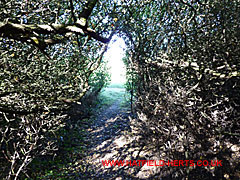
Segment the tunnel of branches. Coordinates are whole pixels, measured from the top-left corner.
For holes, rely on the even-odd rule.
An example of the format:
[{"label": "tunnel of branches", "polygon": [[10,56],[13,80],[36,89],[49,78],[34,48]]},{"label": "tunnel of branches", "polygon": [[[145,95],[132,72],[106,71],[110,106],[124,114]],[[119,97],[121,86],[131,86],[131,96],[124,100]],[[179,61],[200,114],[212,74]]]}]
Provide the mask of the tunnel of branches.
[{"label": "tunnel of branches", "polygon": [[[75,123],[69,116],[72,108],[78,105],[82,109],[86,108],[88,100],[96,96],[108,83],[109,78],[106,66],[102,59],[114,34],[123,38],[127,47],[125,56],[123,60],[127,67],[127,90],[132,94],[134,101],[135,123],[142,140],[142,144],[160,154],[160,159],[206,159],[210,160],[219,159],[223,161],[224,168],[207,168],[201,167],[197,169],[181,168],[168,170],[165,175],[189,177],[193,171],[220,179],[231,179],[240,177],[239,149],[240,145],[240,17],[240,2],[236,0],[162,0],[155,1],[147,0],[87,0],[58,0],[47,1],[21,0],[17,1],[9,0],[1,0],[0,5],[0,149],[0,178],[15,179],[26,176],[28,167],[33,159],[40,156],[53,156],[59,150],[61,133]],[[86,111],[81,111],[79,117],[83,118],[87,116]]]}]

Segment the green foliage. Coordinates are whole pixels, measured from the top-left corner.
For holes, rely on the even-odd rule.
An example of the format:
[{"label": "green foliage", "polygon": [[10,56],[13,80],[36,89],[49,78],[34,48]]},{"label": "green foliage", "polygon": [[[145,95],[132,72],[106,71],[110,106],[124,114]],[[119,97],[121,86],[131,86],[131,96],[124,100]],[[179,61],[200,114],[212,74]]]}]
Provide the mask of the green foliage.
[{"label": "green foliage", "polygon": [[101,105],[108,106],[112,104],[117,101],[120,102],[122,102],[125,97],[125,90],[124,88],[112,87],[107,87],[103,89],[99,95],[99,98],[98,96]]},{"label": "green foliage", "polygon": [[[195,159],[203,157],[209,160],[213,158],[223,159],[227,169],[204,170],[201,178],[209,178],[208,172],[221,179],[225,173],[234,178],[240,178],[236,175],[239,170],[235,164],[239,163],[237,159],[231,157],[235,156],[235,152],[228,152],[229,146],[236,146],[239,142],[235,135],[224,136],[224,134],[232,133],[239,134],[239,115],[240,89],[239,38],[239,1],[155,1],[147,2],[141,1],[136,11],[134,3],[128,6],[129,20],[122,30],[125,34],[125,38],[129,47],[127,64],[130,68],[127,74],[136,73],[134,80],[128,78],[129,84],[133,86],[128,89],[135,89],[137,98],[136,102],[139,121],[136,126],[140,131],[147,146],[159,152],[161,158],[186,159]],[[201,167],[194,172],[184,168],[174,173],[167,172],[171,178],[188,176],[189,179],[199,179],[195,172],[202,172]],[[226,153],[227,159],[221,153]]]},{"label": "green foliage", "polygon": [[[108,35],[112,32],[101,32],[106,27],[99,18],[95,19],[94,18],[98,11],[97,9],[92,12],[93,18],[85,32],[92,32],[86,36],[72,33],[58,32],[53,30],[49,30],[50,26],[46,30],[41,32],[37,29],[39,25],[56,23],[69,24],[72,30],[77,28],[69,23],[74,23],[74,18],[80,11],[84,11],[87,4],[80,1],[73,2],[74,8],[72,9],[69,1],[43,1],[39,2],[33,1],[2,1],[0,7],[0,26],[1,30],[0,37],[0,123],[0,172],[0,178],[5,178],[10,179],[19,177],[28,172],[26,167],[38,156],[52,156],[58,151],[59,147],[60,137],[64,135],[64,129],[69,127],[69,118],[67,113],[70,109],[73,103],[79,103],[90,89],[99,91],[107,84],[109,77],[108,73],[104,64],[100,65],[106,48],[101,42],[96,40],[102,35]],[[7,31],[8,35],[1,32],[6,32],[6,28],[12,28],[9,25],[3,26],[6,22],[16,23],[14,27],[18,27],[17,32]],[[96,26],[93,28],[101,33],[97,34],[92,30],[88,31],[94,25],[91,23],[97,23],[102,26]],[[54,41],[59,43],[48,44],[52,46],[44,46],[40,43]],[[28,26],[21,25],[28,24]]]},{"label": "green foliage", "polygon": [[90,75],[89,80],[89,84],[91,88],[92,86],[92,91],[98,91],[98,92],[103,88],[109,85],[111,77],[109,73],[109,68],[108,70],[106,62],[102,62],[96,71],[95,71]]},{"label": "green foliage", "polygon": [[127,55],[123,58],[123,61],[127,68],[126,74],[126,78],[127,80],[125,84],[125,87],[128,92],[134,96],[136,96],[137,86],[138,80],[138,76],[136,72],[131,65],[131,62],[129,60],[129,55],[125,54]]},{"label": "green foliage", "polygon": [[[6,37],[0,37],[0,134],[1,140],[0,163],[1,177],[17,178],[21,172],[27,173],[26,167],[36,156],[48,154],[52,156],[58,148],[57,142],[62,128],[68,127],[65,113],[70,107],[71,103],[83,102],[99,93],[102,88],[108,85],[109,77],[105,63],[101,64],[103,55],[107,48],[97,41],[92,39],[100,39],[108,36],[114,32],[124,38],[127,46],[127,55],[124,61],[127,66],[127,89],[136,100],[138,119],[136,125],[143,137],[144,143],[159,152],[160,158],[177,159],[196,159],[200,157],[208,159],[223,159],[226,165],[224,169],[194,169],[180,168],[173,173],[164,169],[162,174],[167,174],[170,178],[183,177],[190,179],[197,179],[196,174],[202,174],[201,180],[206,178],[206,174],[222,179],[226,174],[233,178],[237,178],[239,160],[235,158],[239,152],[230,152],[231,147],[239,145],[239,126],[240,78],[239,49],[240,45],[239,22],[239,1],[177,0],[144,1],[140,0],[115,2],[105,0],[97,2],[88,20],[87,27],[81,35],[61,33],[57,34],[46,32],[42,34],[38,31],[19,27],[18,38],[10,31],[9,37],[14,37],[15,41]],[[95,1],[42,1],[2,1],[0,15],[0,22],[4,22],[42,24],[61,23],[66,24],[74,22],[80,12],[90,8],[84,8]],[[41,43],[48,39],[53,40],[65,40],[60,44],[55,43],[50,47],[41,47]],[[48,170],[45,177],[55,175],[54,171]],[[109,93],[112,99],[117,93]]]}]

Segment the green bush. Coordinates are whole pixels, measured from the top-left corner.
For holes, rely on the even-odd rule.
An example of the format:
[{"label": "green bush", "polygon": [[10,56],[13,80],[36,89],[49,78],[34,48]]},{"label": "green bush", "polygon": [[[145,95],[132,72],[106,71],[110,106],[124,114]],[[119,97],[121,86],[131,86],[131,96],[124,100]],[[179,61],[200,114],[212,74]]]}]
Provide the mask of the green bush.
[{"label": "green bush", "polygon": [[233,178],[239,178],[239,161],[236,157],[237,152],[230,148],[238,146],[240,133],[239,128],[240,77],[239,50],[240,45],[239,32],[239,1],[159,1],[146,3],[141,10],[134,11],[134,5],[129,7],[129,11],[136,12],[132,17],[132,24],[127,26],[129,34],[125,33],[130,48],[128,61],[130,75],[133,71],[137,76],[134,81],[128,79],[136,93],[136,99],[138,119],[135,124],[142,136],[142,143],[147,147],[155,152],[160,159],[190,159],[197,160],[201,158],[209,160],[217,159],[223,161],[224,167],[203,169],[201,166],[193,170],[186,167],[175,169],[173,173],[167,169],[161,169],[162,174],[166,173],[171,178],[187,177],[191,179],[217,178],[222,180],[226,174]]}]

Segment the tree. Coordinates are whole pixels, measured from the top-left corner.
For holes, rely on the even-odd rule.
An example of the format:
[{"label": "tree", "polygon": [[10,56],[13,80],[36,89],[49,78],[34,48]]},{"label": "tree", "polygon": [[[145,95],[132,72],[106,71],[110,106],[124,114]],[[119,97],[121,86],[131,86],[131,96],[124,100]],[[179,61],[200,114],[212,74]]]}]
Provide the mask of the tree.
[{"label": "tree", "polygon": [[[107,72],[102,72],[102,78],[98,80],[91,78],[96,73],[100,72],[94,70],[105,67],[101,64],[104,53],[107,49],[107,45],[114,33],[114,29],[110,28],[108,32],[104,31],[107,25],[102,22],[105,18],[104,16],[98,17],[98,13],[103,6],[98,1],[92,0],[84,2],[80,1],[11,1],[1,1],[0,8],[0,67],[1,71],[0,76],[0,125],[1,149],[0,156],[1,178],[7,177],[7,179],[17,178],[25,173],[27,165],[36,157],[48,154],[54,154],[58,147],[62,129],[66,128],[69,118],[66,114],[73,103],[79,103],[86,93],[97,86],[102,87],[107,83]],[[102,9],[101,13],[106,13]]]}]

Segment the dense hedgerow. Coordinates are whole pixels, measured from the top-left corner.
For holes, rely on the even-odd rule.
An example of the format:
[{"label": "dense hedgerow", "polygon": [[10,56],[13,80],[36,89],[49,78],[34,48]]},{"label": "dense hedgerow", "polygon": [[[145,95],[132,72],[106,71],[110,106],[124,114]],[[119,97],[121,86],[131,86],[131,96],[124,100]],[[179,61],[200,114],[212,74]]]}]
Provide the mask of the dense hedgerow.
[{"label": "dense hedgerow", "polygon": [[[240,133],[239,113],[240,91],[240,68],[239,49],[240,45],[239,26],[239,1],[162,1],[149,3],[143,7],[143,11],[136,14],[134,24],[128,26],[131,31],[129,46],[130,46],[128,63],[137,75],[134,88],[137,99],[136,103],[138,116],[137,127],[141,133],[145,146],[156,151],[160,159],[191,159],[195,160],[204,159],[210,160],[215,159],[223,160],[224,167],[191,169],[185,168],[172,169],[167,173],[162,169],[160,175],[174,178],[179,177],[220,179],[224,177],[237,178],[239,170],[239,161],[238,157]],[[139,31],[130,28],[135,26]]]},{"label": "dense hedgerow", "polygon": [[[73,33],[69,35],[61,33],[59,34],[49,34],[44,31],[39,31],[33,32],[35,28],[29,26],[23,30],[22,24],[27,24],[40,25],[45,24],[49,25],[53,23],[64,24],[69,24],[74,23],[75,19],[73,13],[81,12],[86,3],[80,2],[74,2],[75,10],[71,9],[70,2],[66,1],[37,2],[33,1],[2,1],[0,6],[0,86],[0,177],[9,179],[27,176],[26,167],[31,163],[34,158],[45,155],[53,156],[59,148],[59,144],[62,140],[64,130],[69,124],[69,111],[74,103],[80,103],[87,92],[96,94],[95,89],[98,93],[109,81],[109,76],[106,70],[105,65],[102,61],[103,55],[106,50],[106,46],[98,40],[92,39],[88,36],[82,37]],[[6,25],[7,22],[19,24],[14,27],[19,28],[16,32],[8,31],[3,28],[11,28],[14,26]],[[43,42],[52,42],[56,42],[47,46],[43,46]],[[101,17],[93,20],[91,26],[97,21],[101,21]],[[105,27],[99,22],[100,30]],[[98,12],[97,8],[93,15]],[[108,31],[102,33],[107,35]]]}]

